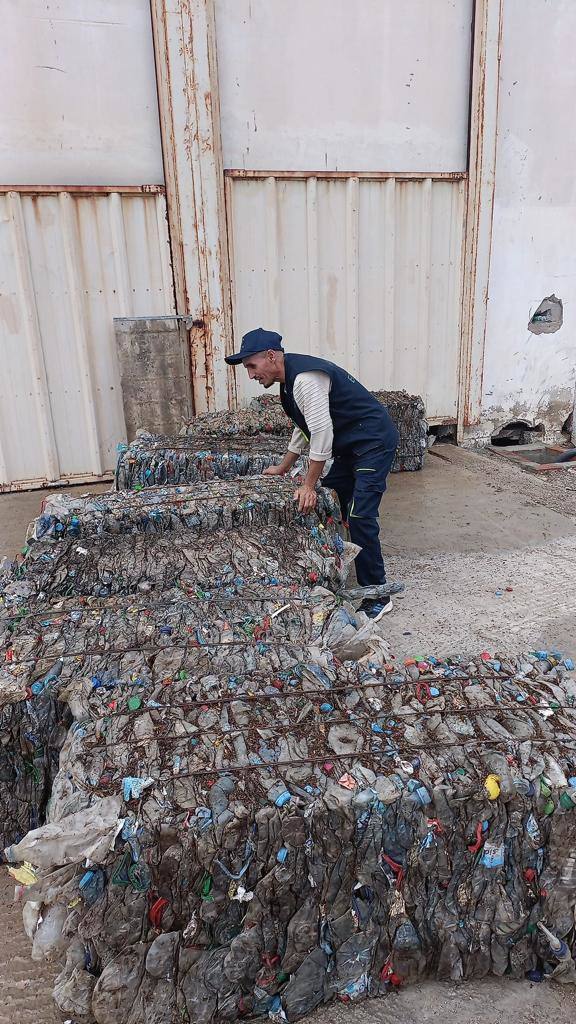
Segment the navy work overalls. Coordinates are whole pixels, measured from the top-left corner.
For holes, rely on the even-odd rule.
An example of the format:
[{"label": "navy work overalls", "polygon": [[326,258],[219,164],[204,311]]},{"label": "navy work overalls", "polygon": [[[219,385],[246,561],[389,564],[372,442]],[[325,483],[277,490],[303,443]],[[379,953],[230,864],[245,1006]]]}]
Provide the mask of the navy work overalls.
[{"label": "navy work overalls", "polygon": [[293,397],[293,387],[296,376],[302,372],[319,371],[327,374],[331,381],[329,403],[334,435],[333,446],[334,461],[329,473],[322,479],[322,484],[334,489],[338,495],[343,517],[348,523],[351,541],[362,548],[356,559],[357,580],[360,586],[379,585],[387,581],[379,538],[379,506],[394,459],[399,439],[398,431],[388,412],[371,393],[345,370],[326,360],[311,356],[287,353],[284,357],[286,382],[280,387],[280,397],[285,412],[309,439],[310,433],[307,424]]}]

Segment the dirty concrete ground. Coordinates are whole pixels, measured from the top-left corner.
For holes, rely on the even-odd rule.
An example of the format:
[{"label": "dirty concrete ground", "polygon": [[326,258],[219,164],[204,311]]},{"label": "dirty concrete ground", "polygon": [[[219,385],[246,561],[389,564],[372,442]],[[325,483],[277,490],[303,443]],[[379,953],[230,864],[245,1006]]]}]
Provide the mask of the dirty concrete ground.
[{"label": "dirty concrete ground", "polygon": [[405,582],[406,593],[382,628],[397,656],[420,654],[478,653],[483,650],[516,652],[551,647],[571,655],[575,653],[576,573],[576,470],[566,470],[552,478],[532,475],[495,456],[478,455],[448,446],[438,446],[439,457],[430,455],[424,472],[395,478],[382,504],[382,536],[390,578]]},{"label": "dirty concrete ground", "polygon": [[457,985],[449,983],[429,982],[411,986],[378,1000],[367,1001],[355,1007],[334,1004],[305,1019],[301,1024],[447,1024],[500,1024],[504,1021],[508,1024],[574,1024],[576,1009],[576,995],[573,988],[544,983],[536,984],[525,982],[502,981],[494,978]]},{"label": "dirty concrete ground", "polygon": [[[551,647],[576,657],[576,470],[536,477],[494,456],[476,454],[447,446],[436,446],[422,473],[393,476],[382,506],[382,535],[390,577],[406,583],[405,598],[395,600],[394,612],[383,621],[382,629],[398,659],[413,654],[477,653],[483,649],[513,651]],[[333,1005],[309,1017],[309,1024],[441,1024],[449,1015],[456,1024],[499,1024],[504,1014],[510,1024],[571,1024],[576,1018],[576,994],[571,988],[489,979],[459,986],[435,983],[418,984],[383,1000],[367,1002],[356,1007]],[[29,961],[29,944],[21,929],[19,908],[11,904],[11,885],[4,871],[0,875],[0,930],[10,940],[3,943],[0,959],[0,1024],[53,1024],[60,1019],[50,1002],[51,965],[38,965]],[[37,513],[43,492],[0,495],[0,558],[20,549],[27,524]]]},{"label": "dirty concrete ground", "polygon": [[57,1010],[51,996],[54,974],[53,965],[34,963],[30,957],[30,942],[23,930],[21,912],[22,904],[13,902],[14,884],[5,868],[0,868],[0,933],[2,937],[0,944],[0,1024],[58,1024],[64,1019]]}]

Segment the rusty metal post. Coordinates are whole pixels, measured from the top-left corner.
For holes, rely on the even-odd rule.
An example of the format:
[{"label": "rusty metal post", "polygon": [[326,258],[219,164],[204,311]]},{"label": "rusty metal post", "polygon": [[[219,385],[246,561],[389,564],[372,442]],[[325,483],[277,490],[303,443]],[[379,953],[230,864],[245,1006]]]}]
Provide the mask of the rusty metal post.
[{"label": "rusty metal post", "polygon": [[224,178],[222,163],[214,9],[212,0],[151,0],[151,7],[170,237],[177,313],[189,318],[190,346],[194,408],[196,412],[228,407],[235,402],[234,379],[223,361],[232,344],[231,325],[231,298],[227,251]]},{"label": "rusty metal post", "polygon": [[465,428],[479,421],[481,407],[486,324],[491,252],[498,124],[499,74],[501,51],[503,0],[476,0],[473,39],[470,130],[469,145],[469,174],[465,226],[463,271],[460,368],[459,366],[458,441],[462,440]]}]

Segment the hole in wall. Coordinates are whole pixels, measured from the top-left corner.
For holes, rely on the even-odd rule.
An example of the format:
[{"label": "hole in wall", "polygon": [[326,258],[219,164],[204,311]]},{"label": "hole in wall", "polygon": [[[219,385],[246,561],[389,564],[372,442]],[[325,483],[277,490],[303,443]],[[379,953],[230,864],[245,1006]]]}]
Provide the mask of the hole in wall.
[{"label": "hole in wall", "polygon": [[536,442],[543,441],[544,437],[545,429],[543,424],[531,425],[527,421],[515,420],[506,424],[497,432],[492,435],[491,440],[492,445],[498,447],[507,447],[521,445],[532,444]]},{"label": "hole in wall", "polygon": [[428,433],[428,446],[431,447],[436,443],[452,444],[457,445],[457,429],[456,424],[441,424],[430,427]]},{"label": "hole in wall", "polygon": [[563,321],[563,305],[562,300],[553,295],[543,298],[543,300],[531,316],[528,323],[528,330],[535,335],[548,334],[556,332],[562,327]]}]

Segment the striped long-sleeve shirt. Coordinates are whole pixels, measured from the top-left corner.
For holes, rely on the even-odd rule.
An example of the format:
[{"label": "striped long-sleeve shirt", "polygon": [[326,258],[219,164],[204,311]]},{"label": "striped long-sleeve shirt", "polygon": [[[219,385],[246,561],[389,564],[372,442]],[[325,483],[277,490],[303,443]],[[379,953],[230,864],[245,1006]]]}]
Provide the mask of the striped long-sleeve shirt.
[{"label": "striped long-sleeve shirt", "polygon": [[305,420],[310,431],[310,438],[309,442],[301,430],[295,427],[288,449],[299,456],[310,443],[310,459],[316,461],[326,461],[332,458],[333,428],[329,406],[329,395],[331,387],[330,376],[320,371],[309,371],[298,374],[294,380],[293,397]]}]

